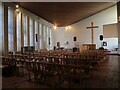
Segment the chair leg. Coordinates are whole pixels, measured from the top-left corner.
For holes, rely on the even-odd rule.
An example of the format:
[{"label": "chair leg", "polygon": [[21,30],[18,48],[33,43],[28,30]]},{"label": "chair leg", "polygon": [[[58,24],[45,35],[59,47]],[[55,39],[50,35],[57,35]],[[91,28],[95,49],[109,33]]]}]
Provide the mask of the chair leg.
[{"label": "chair leg", "polygon": [[71,80],[69,76],[68,81],[68,88],[71,88]]},{"label": "chair leg", "polygon": [[29,76],[28,75],[29,79],[27,80],[31,81],[31,76],[30,78],[31,74],[30,76],[30,71],[28,72]]}]

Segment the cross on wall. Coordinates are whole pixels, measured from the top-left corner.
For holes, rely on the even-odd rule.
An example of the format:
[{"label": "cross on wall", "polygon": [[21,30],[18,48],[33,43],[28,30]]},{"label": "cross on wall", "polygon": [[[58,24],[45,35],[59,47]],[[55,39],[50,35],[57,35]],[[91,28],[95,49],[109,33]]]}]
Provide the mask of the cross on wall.
[{"label": "cross on wall", "polygon": [[91,29],[91,38],[92,42],[91,40],[92,44],[94,44],[94,33],[93,29],[96,28],[98,28],[98,26],[94,26],[93,23],[94,22],[91,22],[91,26],[90,27],[86,27],[87,29]]}]

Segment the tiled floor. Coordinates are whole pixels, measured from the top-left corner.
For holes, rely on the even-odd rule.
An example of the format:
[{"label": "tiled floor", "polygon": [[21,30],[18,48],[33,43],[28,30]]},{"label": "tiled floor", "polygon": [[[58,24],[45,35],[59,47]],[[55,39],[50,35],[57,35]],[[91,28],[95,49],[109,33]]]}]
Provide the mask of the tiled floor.
[{"label": "tiled floor", "polygon": [[[82,88],[118,88],[118,84],[120,85],[118,82],[119,81],[120,81],[119,77],[117,76],[120,76],[120,71],[118,69],[119,66],[118,63],[120,64],[120,56],[114,55],[110,55],[109,58],[109,60],[104,61],[106,62],[101,63],[100,68],[98,70],[94,70],[93,75],[92,77],[84,80],[83,83]],[[27,78],[23,77],[13,76],[11,77],[7,77],[9,78],[3,77],[2,80],[3,80],[2,83],[3,88],[49,88],[48,86],[37,84],[27,81]],[[76,87],[77,87],[77,83],[76,85],[73,86]]]}]

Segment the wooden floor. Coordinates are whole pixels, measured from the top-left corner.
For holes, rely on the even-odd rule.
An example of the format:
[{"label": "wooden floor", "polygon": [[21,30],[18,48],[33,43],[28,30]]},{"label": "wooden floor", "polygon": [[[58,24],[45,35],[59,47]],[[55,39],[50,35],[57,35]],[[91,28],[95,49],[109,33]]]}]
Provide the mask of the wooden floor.
[{"label": "wooden floor", "polygon": [[[109,60],[105,61],[107,62],[102,63],[99,69],[94,71],[93,76],[90,78],[84,80],[83,83],[82,88],[118,88],[119,85],[120,87],[120,77],[119,79],[120,75],[120,71],[117,69],[119,69],[120,61],[120,56],[114,55],[109,55]],[[9,77],[2,77],[2,88],[50,88],[50,87],[43,85],[37,84],[27,81],[27,78],[23,77],[13,76]],[[72,86],[70,86],[76,88],[78,87],[77,84]]]}]

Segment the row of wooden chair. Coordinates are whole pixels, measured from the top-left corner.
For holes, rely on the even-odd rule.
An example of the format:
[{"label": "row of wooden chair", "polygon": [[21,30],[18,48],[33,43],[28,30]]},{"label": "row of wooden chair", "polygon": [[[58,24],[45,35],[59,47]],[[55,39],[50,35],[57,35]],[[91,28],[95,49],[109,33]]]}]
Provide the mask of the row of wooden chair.
[{"label": "row of wooden chair", "polygon": [[[71,84],[71,80],[74,80],[74,82],[78,80],[80,83],[78,84],[81,84],[82,80],[84,79],[86,74],[85,72],[85,68],[87,68],[87,66],[81,65],[66,65],[51,63],[42,62],[38,62],[32,61],[34,62],[26,62],[26,67],[29,73],[29,80],[32,80],[31,76],[32,74],[34,78],[34,82],[43,82],[41,81],[45,82],[46,85],[48,81],[49,83],[49,80],[51,80],[49,84],[51,83],[54,88],[56,85],[54,84],[58,83],[58,85],[57,86],[62,87],[61,85],[66,81],[68,81],[68,87],[72,86],[69,84]],[[56,77],[57,79],[57,80],[55,79]]]},{"label": "row of wooden chair", "polygon": [[[28,78],[31,82],[31,80],[35,82],[42,82],[46,85],[49,80],[51,81],[47,84],[52,84],[53,87],[58,86],[60,86],[61,87],[63,83],[68,82],[68,87],[72,86],[71,85],[71,81],[72,83],[75,82],[80,81],[80,85],[83,80],[83,77],[91,76],[92,71],[93,73],[92,68],[93,68],[99,65],[99,62],[106,56],[106,52],[105,54],[104,51],[95,50],[97,51],[91,51],[79,53],[80,52],[76,53],[63,51],[55,51],[43,52],[25,53],[21,54],[9,55],[9,57],[4,58],[3,63],[4,64],[13,65],[17,68],[16,71],[18,70],[17,74],[18,73],[23,73],[24,76],[24,69],[26,69],[28,73]],[[21,69],[22,69],[22,72],[18,71]],[[57,84],[59,85],[54,85]],[[13,62],[15,63],[12,63]]]}]

